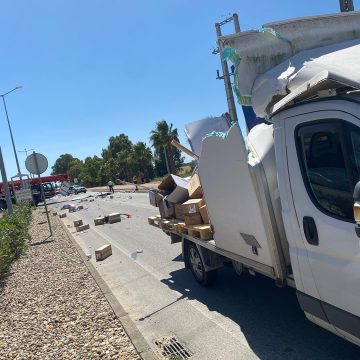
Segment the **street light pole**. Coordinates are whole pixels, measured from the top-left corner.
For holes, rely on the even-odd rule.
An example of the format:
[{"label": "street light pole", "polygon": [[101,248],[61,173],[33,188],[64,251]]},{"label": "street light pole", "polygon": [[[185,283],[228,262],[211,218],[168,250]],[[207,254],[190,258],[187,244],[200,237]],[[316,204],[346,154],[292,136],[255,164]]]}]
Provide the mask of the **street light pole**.
[{"label": "street light pole", "polygon": [[17,154],[13,136],[11,127],[10,123],[7,109],[5,100],[5,96],[18,89],[23,88],[20,86],[18,86],[4,94],[2,94],[0,95],[2,98],[5,111],[9,129],[10,134],[13,148],[14,153],[17,167],[18,173],[17,175],[19,175],[21,179],[21,174],[20,167]]}]

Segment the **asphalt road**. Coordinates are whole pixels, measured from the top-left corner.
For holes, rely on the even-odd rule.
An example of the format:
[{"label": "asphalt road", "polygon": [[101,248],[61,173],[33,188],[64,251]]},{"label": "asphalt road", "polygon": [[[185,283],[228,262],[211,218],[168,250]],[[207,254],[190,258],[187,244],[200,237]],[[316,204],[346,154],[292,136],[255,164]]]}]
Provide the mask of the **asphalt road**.
[{"label": "asphalt road", "polygon": [[[125,194],[116,193],[113,199],[106,198],[82,203],[86,209],[66,216],[65,223],[69,224],[75,219],[81,219],[91,226],[90,230],[74,235],[84,252],[92,255],[92,262],[151,346],[156,349],[155,341],[163,336],[175,335],[193,355],[191,359],[256,359],[271,360],[280,359],[301,360],[360,359],[360,348],[347,342],[309,322],[300,310],[294,290],[290,288],[277,288],[271,280],[261,276],[243,275],[239,278],[231,268],[224,268],[220,270],[217,282],[213,288],[204,288],[197,284],[190,271],[185,269],[182,261],[180,244],[170,245],[170,238],[158,229],[148,225],[147,220],[148,216],[157,215],[157,209],[149,205],[147,194]],[[94,217],[116,212],[131,214],[131,218],[118,223],[94,227]],[[95,249],[107,243],[112,243],[113,255],[102,262],[95,262],[94,255]],[[63,203],[50,205],[58,209]]]}]

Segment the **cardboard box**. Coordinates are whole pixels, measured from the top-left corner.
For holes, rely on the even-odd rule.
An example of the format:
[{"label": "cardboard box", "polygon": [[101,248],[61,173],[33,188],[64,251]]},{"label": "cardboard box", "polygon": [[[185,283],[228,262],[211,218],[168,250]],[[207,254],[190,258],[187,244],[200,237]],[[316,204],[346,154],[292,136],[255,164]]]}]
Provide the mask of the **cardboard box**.
[{"label": "cardboard box", "polygon": [[73,220],[74,227],[77,227],[83,225],[83,220],[75,220],[74,222]]},{"label": "cardboard box", "polygon": [[159,204],[159,210],[161,218],[166,218],[164,219],[173,218],[175,215],[175,209],[174,204],[173,204],[169,202],[165,199],[163,199]]},{"label": "cardboard box", "polygon": [[59,218],[65,218],[66,217],[66,213],[60,213],[59,216]]},{"label": "cardboard box", "polygon": [[191,178],[188,184],[188,189],[189,197],[192,198],[202,198],[203,194],[203,193],[200,181],[198,174],[194,174]]},{"label": "cardboard box", "polygon": [[95,226],[102,225],[105,223],[105,217],[103,216],[102,216],[95,218],[94,221]]},{"label": "cardboard box", "polygon": [[120,213],[112,213],[108,215],[108,223],[110,224],[118,222],[121,222],[121,217]]},{"label": "cardboard box", "polygon": [[202,218],[203,223],[205,224],[209,224],[210,220],[209,222],[209,216],[208,214],[206,205],[202,205],[204,206],[201,206],[199,210]]},{"label": "cardboard box", "polygon": [[188,181],[176,175],[171,174],[165,177],[158,187],[159,190],[162,190],[169,194],[167,196],[167,201],[176,204],[181,204],[189,198],[188,189]]},{"label": "cardboard box", "polygon": [[110,243],[109,245],[105,245],[96,250],[95,251],[95,255],[96,261],[100,261],[105,259],[111,255],[112,255],[112,249]]},{"label": "cardboard box", "polygon": [[72,205],[69,207],[69,214],[71,212],[75,212],[76,210],[76,206]]},{"label": "cardboard box", "polygon": [[174,205],[175,209],[175,217],[176,219],[184,221],[184,212],[183,205],[179,204],[176,204]]},{"label": "cardboard box", "polygon": [[185,225],[187,226],[191,225],[195,225],[202,224],[202,219],[200,213],[193,213],[191,214],[184,214]]},{"label": "cardboard box", "polygon": [[190,199],[182,204],[184,214],[200,214],[200,210],[199,212],[200,207],[204,205],[204,200],[202,199]]},{"label": "cardboard box", "polygon": [[79,232],[86,230],[90,228],[89,224],[83,224],[85,225],[81,225],[76,227],[76,231]]}]

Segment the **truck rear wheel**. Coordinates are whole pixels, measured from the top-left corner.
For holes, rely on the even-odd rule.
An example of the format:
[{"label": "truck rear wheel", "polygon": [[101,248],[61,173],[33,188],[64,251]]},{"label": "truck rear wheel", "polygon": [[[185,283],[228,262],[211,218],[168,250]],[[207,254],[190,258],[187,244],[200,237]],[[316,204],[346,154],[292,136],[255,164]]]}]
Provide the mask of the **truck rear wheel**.
[{"label": "truck rear wheel", "polygon": [[214,284],[216,280],[217,274],[217,269],[210,271],[205,271],[205,267],[200,254],[195,244],[189,243],[185,252],[187,259],[186,259],[191,271],[195,278],[198,283],[204,286],[210,286]]}]

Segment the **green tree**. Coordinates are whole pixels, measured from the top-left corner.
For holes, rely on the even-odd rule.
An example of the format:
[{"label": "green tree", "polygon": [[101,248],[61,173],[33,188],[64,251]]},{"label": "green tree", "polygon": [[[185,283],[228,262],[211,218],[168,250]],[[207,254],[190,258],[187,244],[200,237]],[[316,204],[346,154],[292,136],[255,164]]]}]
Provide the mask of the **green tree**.
[{"label": "green tree", "polygon": [[99,176],[99,172],[104,161],[102,159],[97,156],[92,156],[94,157],[88,157],[84,160],[83,169],[81,173],[81,179],[82,183],[86,186],[95,186],[99,185],[100,181]]},{"label": "green tree", "polygon": [[76,158],[74,158],[71,154],[65,153],[67,154],[63,154],[57,159],[52,167],[52,174],[61,174],[66,173],[68,172],[70,163],[75,160],[79,160]]},{"label": "green tree", "polygon": [[103,167],[102,171],[106,173],[101,177],[107,176],[112,178],[116,177],[129,181],[132,176],[131,165],[130,167],[129,161],[130,155],[132,151],[133,145],[128,136],[123,133],[117,136],[113,136],[109,138],[109,144],[107,148],[102,150],[102,158],[108,163]]},{"label": "green tree", "polygon": [[81,183],[82,181],[82,173],[84,169],[84,164],[81,160],[77,159],[74,160],[69,163],[68,173],[70,178],[70,181],[74,181],[74,179],[78,179],[78,182]]},{"label": "green tree", "polygon": [[[184,157],[181,156],[181,151],[171,145],[171,141],[174,140],[179,141],[177,128],[173,129],[173,124],[168,124],[165,120],[161,120],[156,123],[155,129],[151,131],[150,136],[150,140],[155,150],[154,154],[157,160],[158,165],[155,164],[157,170],[162,170],[165,164],[167,168],[166,162],[168,163],[169,171],[175,174],[177,170],[181,167],[184,161]],[[164,173],[157,173],[158,176],[164,175]]]},{"label": "green tree", "polygon": [[132,142],[129,140],[128,136],[122,133],[123,134],[121,134],[117,136],[111,136],[109,139],[109,144],[107,148],[102,150],[102,155],[103,159],[107,161],[108,160],[112,158],[114,159],[117,158],[119,154],[125,153],[129,154],[131,152],[132,148]]}]

